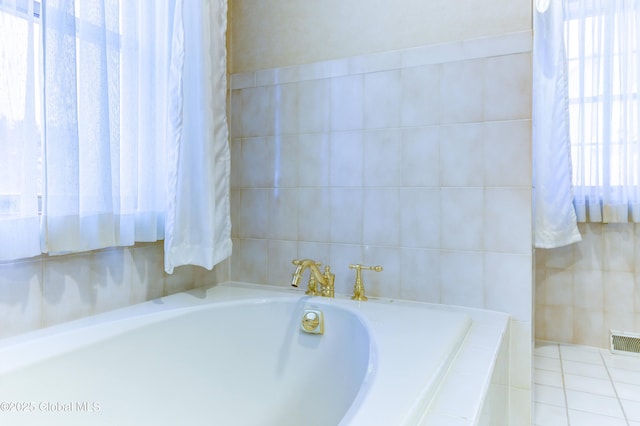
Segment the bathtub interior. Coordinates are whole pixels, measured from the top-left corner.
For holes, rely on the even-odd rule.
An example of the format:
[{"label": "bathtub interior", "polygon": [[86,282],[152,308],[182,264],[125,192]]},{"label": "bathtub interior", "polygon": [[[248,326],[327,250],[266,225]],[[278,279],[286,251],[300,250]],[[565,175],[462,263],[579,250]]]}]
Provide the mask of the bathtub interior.
[{"label": "bathtub interior", "polygon": [[[15,420],[21,425],[74,425],[129,424],[143,425],[204,424],[263,425],[340,425],[351,426],[381,424],[408,425],[429,424],[427,413],[459,419],[457,413],[441,409],[438,392],[451,380],[460,352],[478,347],[478,338],[469,339],[480,330],[486,338],[486,330],[477,324],[474,312],[420,303],[391,300],[352,301],[347,297],[332,299],[304,296],[300,291],[245,283],[229,282],[172,296],[0,341],[0,400],[45,403],[30,413],[4,413],[3,420]],[[325,335],[312,335],[301,332],[299,325],[305,308],[317,308],[325,313]],[[484,398],[483,386],[478,386],[476,409]],[[69,402],[91,408],[95,402],[99,410],[80,410]],[[477,414],[465,415],[470,424],[477,424]]]},{"label": "bathtub interior", "polygon": [[[262,300],[256,303],[231,304],[213,309],[206,309],[136,328],[91,345],[49,358],[5,374],[0,382],[0,400],[45,402],[53,405],[36,406],[32,413],[8,413],[22,424],[85,424],[121,424],[122,418],[136,425],[203,424],[266,425],[311,424],[338,424],[356,396],[369,369],[371,351],[368,331],[361,320],[348,311],[324,305],[326,327],[333,330],[325,335],[311,335],[299,331],[298,325],[305,302]],[[80,402],[91,408],[97,403],[98,411],[79,411],[75,405]]]}]

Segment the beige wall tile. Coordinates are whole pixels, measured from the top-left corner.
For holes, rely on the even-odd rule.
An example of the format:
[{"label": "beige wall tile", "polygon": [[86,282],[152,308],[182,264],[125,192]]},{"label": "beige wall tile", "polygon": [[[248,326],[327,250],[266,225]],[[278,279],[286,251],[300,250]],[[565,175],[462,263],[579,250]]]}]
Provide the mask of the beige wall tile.
[{"label": "beige wall tile", "polygon": [[[640,294],[636,291],[638,279],[636,264],[638,236],[636,224],[607,224],[587,223],[578,226],[584,240],[569,247],[544,251],[544,261],[536,261],[536,337],[540,339],[607,348],[609,330],[640,332],[640,321],[635,320],[640,316]],[[554,333],[541,318],[546,318],[546,313],[553,308],[573,309],[573,316],[565,315],[565,320],[569,321],[574,331],[573,334]],[[567,297],[569,274],[572,274],[572,298]]]}]

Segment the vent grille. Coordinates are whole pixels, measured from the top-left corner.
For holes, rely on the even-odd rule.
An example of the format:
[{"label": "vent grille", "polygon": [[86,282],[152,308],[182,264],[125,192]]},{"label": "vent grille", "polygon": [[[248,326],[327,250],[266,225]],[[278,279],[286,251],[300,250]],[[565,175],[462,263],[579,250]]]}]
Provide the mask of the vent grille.
[{"label": "vent grille", "polygon": [[640,334],[637,334],[626,332],[611,331],[610,339],[611,343],[611,350],[613,353],[617,353],[629,355],[640,356]]}]

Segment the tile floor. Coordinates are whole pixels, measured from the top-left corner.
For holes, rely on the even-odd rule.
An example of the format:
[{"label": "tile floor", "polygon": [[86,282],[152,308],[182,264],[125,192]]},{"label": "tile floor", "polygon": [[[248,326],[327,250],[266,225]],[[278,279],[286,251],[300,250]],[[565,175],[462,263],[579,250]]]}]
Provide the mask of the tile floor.
[{"label": "tile floor", "polygon": [[640,357],[612,354],[608,350],[590,347],[569,345],[545,342],[536,342],[534,353],[534,415],[533,424],[537,426],[640,426]]}]

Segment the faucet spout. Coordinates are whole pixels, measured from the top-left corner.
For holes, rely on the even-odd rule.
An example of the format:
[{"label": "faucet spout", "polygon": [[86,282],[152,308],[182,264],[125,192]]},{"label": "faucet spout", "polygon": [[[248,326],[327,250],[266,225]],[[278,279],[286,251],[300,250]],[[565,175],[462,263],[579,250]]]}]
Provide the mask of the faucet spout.
[{"label": "faucet spout", "polygon": [[[297,264],[296,271],[292,274],[292,278],[291,285],[295,287],[298,287],[300,279],[301,279],[304,268],[302,264]],[[295,262],[294,260],[294,264],[296,264]]]},{"label": "faucet spout", "polygon": [[[320,295],[328,297],[334,297],[334,285],[335,275],[330,272],[329,266],[325,266],[325,272],[323,273],[319,270],[320,263],[310,259],[304,259],[300,260],[296,259],[291,262],[296,265],[296,269],[292,276],[291,286],[298,287],[301,278],[305,270],[309,268],[310,272],[307,294],[314,295]],[[321,291],[318,291],[317,286],[319,283],[321,287]]]},{"label": "faucet spout", "polygon": [[297,260],[297,259],[292,261],[293,264],[297,266],[292,278],[291,286],[298,287],[299,282],[305,269],[309,268],[312,274],[316,280],[322,284],[324,282],[324,278],[317,267],[322,264],[313,260],[309,259]]}]

